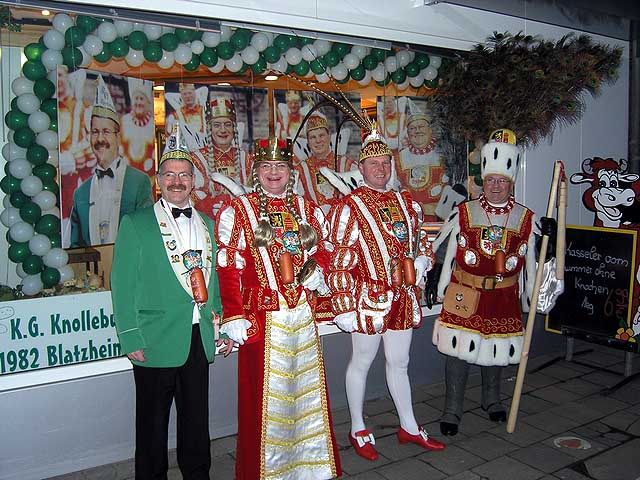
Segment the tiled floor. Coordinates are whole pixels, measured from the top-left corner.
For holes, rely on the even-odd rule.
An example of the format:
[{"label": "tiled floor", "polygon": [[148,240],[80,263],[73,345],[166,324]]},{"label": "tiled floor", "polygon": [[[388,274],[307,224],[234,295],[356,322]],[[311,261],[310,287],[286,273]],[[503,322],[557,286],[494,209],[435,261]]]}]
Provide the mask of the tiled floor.
[{"label": "tiled floor", "polygon": [[[416,417],[435,437],[447,443],[447,448],[440,452],[427,452],[414,445],[399,445],[395,436],[399,423],[390,398],[382,398],[366,403],[367,424],[376,436],[380,458],[372,463],[356,455],[348,443],[349,417],[345,409],[335,411],[333,417],[344,473],[343,478],[368,480],[397,479],[405,480],[440,479],[463,480],[527,480],[531,479],[552,480],[640,480],[640,376],[613,392],[606,390],[623,379],[624,364],[622,352],[590,344],[580,344],[581,350],[591,350],[579,356],[578,362],[566,362],[563,358],[535,372],[538,367],[548,362],[553,357],[539,357],[530,361],[515,432],[509,435],[504,424],[498,425],[491,422],[479,407],[480,375],[470,377],[466,394],[465,411],[460,433],[453,438],[440,436],[438,420],[443,403],[444,384],[414,386],[413,397]],[[233,479],[235,436],[212,441],[212,479]],[[131,460],[58,477],[55,480],[133,480],[133,466]],[[503,376],[503,395],[510,398],[515,383],[516,369],[511,367]],[[181,479],[172,451],[169,479]],[[636,358],[633,372],[640,371],[640,359]],[[569,448],[566,444],[572,444],[579,448]]]}]

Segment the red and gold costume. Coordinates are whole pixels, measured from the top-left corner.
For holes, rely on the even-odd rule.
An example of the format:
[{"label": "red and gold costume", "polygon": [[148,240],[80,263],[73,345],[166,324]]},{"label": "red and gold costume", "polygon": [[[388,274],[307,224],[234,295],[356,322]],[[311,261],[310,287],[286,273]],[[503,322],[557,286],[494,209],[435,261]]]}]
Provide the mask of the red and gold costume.
[{"label": "red and gold costume", "polygon": [[321,159],[313,154],[301,161],[297,161],[296,169],[299,173],[301,182],[306,196],[320,206],[328,209],[335,201],[339,197],[339,192],[331,184],[320,172],[320,168],[325,167],[341,172],[347,171],[352,167],[353,161],[344,156],[339,156],[338,163],[336,167],[334,152],[329,152],[327,156]]},{"label": "red and gold costume", "polygon": [[138,169],[145,173],[151,175],[155,174],[155,126],[153,116],[153,112],[146,112],[138,116],[132,112],[122,116],[121,143],[124,158],[128,159],[130,166]]},{"label": "red and gold costume", "polygon": [[260,219],[260,198],[258,192],[234,198],[220,209],[216,223],[216,239],[218,247],[217,269],[223,302],[223,324],[240,319],[249,320],[248,339],[239,349],[238,366],[238,434],[236,454],[236,479],[241,480],[270,479],[328,479],[340,475],[339,459],[331,425],[323,359],[314,314],[314,296],[298,283],[283,285],[278,264],[280,254],[283,249],[291,253],[295,275],[311,256],[326,270],[328,260],[325,245],[327,226],[321,209],[303,197],[293,196],[293,203],[300,219],[315,230],[321,242],[308,251],[300,243],[297,223],[284,198],[268,196],[266,214],[277,238],[270,247],[256,247],[254,233]]}]

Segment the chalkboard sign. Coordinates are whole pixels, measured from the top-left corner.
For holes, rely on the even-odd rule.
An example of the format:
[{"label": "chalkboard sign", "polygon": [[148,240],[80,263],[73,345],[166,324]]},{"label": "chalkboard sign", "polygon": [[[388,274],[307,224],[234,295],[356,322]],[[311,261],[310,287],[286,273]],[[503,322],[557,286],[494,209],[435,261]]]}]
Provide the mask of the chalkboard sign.
[{"label": "chalkboard sign", "polygon": [[631,351],[637,350],[637,343],[629,341],[628,331],[633,314],[631,301],[635,280],[636,246],[637,232],[633,230],[593,227],[567,226],[566,243],[565,290],[546,319],[546,329],[552,332],[565,334]]}]

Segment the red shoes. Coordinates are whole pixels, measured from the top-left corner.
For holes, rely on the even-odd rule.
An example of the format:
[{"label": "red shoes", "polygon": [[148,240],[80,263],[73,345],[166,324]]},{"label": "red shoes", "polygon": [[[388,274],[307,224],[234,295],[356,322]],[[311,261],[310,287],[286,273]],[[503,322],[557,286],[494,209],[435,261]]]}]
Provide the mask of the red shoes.
[{"label": "red shoes", "polygon": [[429,450],[442,450],[445,448],[445,444],[442,443],[429,437],[427,433],[421,428],[423,427],[419,427],[419,433],[415,435],[411,435],[402,428],[399,429],[397,433],[398,440],[400,444],[413,443],[422,447]]},{"label": "red shoes", "polygon": [[373,461],[378,459],[378,454],[374,447],[375,443],[375,438],[367,429],[361,430],[355,433],[355,437],[349,433],[349,439],[351,444],[354,448],[356,453],[365,459]]}]

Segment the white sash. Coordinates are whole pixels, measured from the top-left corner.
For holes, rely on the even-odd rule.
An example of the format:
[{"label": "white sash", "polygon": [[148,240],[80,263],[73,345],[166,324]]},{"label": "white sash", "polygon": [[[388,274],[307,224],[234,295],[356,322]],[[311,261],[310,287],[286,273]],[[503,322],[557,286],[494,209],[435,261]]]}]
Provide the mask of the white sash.
[{"label": "white sash", "polygon": [[[124,178],[126,170],[126,164],[119,156],[113,169],[115,184],[115,189],[104,188],[100,183],[95,171],[91,179],[89,201],[89,236],[91,245],[98,245],[115,242],[119,225],[120,211],[123,189]],[[100,236],[100,224],[103,220],[108,222],[108,233],[103,242]]]}]

